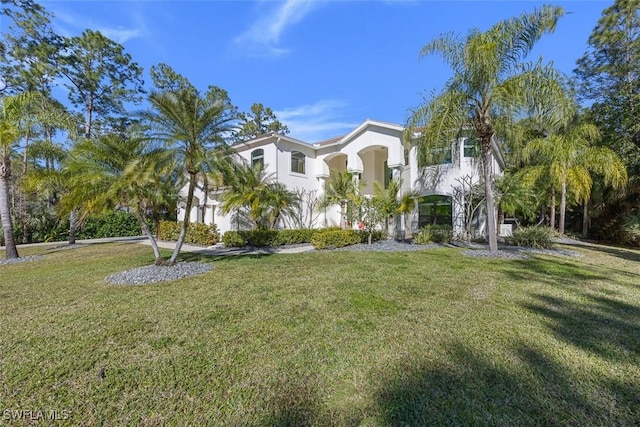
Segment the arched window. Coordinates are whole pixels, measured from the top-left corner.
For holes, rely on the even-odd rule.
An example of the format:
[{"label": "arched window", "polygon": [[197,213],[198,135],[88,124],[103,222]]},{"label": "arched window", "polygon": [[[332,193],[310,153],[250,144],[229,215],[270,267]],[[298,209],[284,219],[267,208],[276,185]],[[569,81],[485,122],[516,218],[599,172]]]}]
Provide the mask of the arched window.
[{"label": "arched window", "polygon": [[251,152],[251,165],[253,169],[259,165],[264,168],[264,150],[262,149],[257,149]]},{"label": "arched window", "polygon": [[298,151],[293,151],[291,154],[291,172],[301,174],[305,174],[305,155]]}]

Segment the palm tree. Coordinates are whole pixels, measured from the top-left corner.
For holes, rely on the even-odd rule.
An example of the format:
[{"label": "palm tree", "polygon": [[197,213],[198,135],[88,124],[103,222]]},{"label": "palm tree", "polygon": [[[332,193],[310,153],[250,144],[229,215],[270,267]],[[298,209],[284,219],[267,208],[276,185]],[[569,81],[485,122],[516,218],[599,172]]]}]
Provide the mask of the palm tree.
[{"label": "palm tree", "polygon": [[19,256],[13,231],[13,225],[9,200],[9,183],[11,179],[11,156],[13,146],[20,136],[17,130],[12,124],[0,120],[0,218],[2,222],[6,256],[7,259],[18,258]]},{"label": "palm tree", "polygon": [[347,209],[349,202],[352,202],[358,191],[358,187],[354,180],[354,176],[352,173],[345,171],[343,172],[331,170],[330,173],[330,177],[326,184],[323,203],[324,207],[338,204],[340,208],[341,221],[340,224],[341,228],[346,228],[347,213]]},{"label": "palm tree", "polygon": [[411,191],[400,194],[403,182],[401,178],[395,178],[390,181],[386,188],[378,182],[374,182],[374,204],[385,216],[385,227],[388,234],[390,227],[390,219],[394,219],[395,215],[410,213],[415,207],[417,194]]},{"label": "palm tree", "polygon": [[83,140],[74,147],[64,165],[64,173],[68,178],[69,190],[63,197],[61,205],[64,210],[81,210],[84,214],[122,208],[130,210],[139,222],[142,231],[150,241],[154,253],[156,266],[164,264],[156,241],[147,223],[148,215],[158,204],[165,203],[170,194],[175,191],[175,186],[166,179],[170,174],[169,162],[166,153],[151,146],[148,140],[138,135],[126,138],[113,134],[102,136],[94,140]]},{"label": "palm tree", "polygon": [[440,54],[453,70],[453,76],[447,83],[442,93],[432,98],[414,110],[409,120],[406,135],[406,139],[418,138],[420,162],[424,165],[431,161],[434,151],[446,147],[459,136],[461,131],[472,131],[480,142],[484,179],[489,247],[492,252],[497,251],[497,240],[492,172],[493,148],[497,136],[504,135],[515,114],[534,113],[548,120],[553,120],[557,109],[562,109],[563,91],[560,76],[552,67],[536,64],[525,64],[521,62],[544,34],[554,30],[558,18],[564,14],[560,7],[543,6],[529,14],[501,21],[485,32],[475,29],[462,39],[452,34],[445,34],[428,43],[421,51],[421,56]]},{"label": "palm tree", "polygon": [[274,181],[273,174],[266,174],[263,165],[258,163],[253,167],[243,163],[237,163],[233,164],[227,163],[224,169],[224,181],[227,187],[220,208],[222,213],[226,215],[235,210],[238,214],[244,212],[256,228],[275,228],[281,217],[290,213],[298,201],[295,194],[287,189],[285,185]]},{"label": "palm tree", "polygon": [[154,92],[148,97],[153,110],[144,115],[150,122],[156,139],[163,142],[175,159],[179,173],[188,179],[188,189],[185,204],[185,213],[179,237],[169,262],[174,264],[184,242],[190,219],[190,215],[197,178],[200,173],[205,173],[211,169],[212,157],[216,155],[216,150],[226,147],[225,137],[231,130],[231,122],[234,118],[233,109],[221,92],[213,87],[203,96],[193,88],[186,88],[171,92]]},{"label": "palm tree", "polygon": [[0,107],[0,219],[2,223],[5,245],[6,259],[19,258],[13,230],[13,224],[9,200],[9,185],[12,175],[12,156],[14,153],[21,135],[20,126],[20,122],[28,110],[31,103],[37,95],[30,93],[25,93],[20,95],[3,97]]},{"label": "palm tree", "polygon": [[587,203],[591,195],[592,179],[589,171],[601,174],[608,185],[619,188],[626,184],[628,177],[623,163],[614,152],[606,147],[599,147],[594,145],[600,138],[600,133],[597,127],[588,123],[580,123],[577,118],[570,123],[545,137],[532,140],[524,149],[526,158],[538,153],[543,166],[532,170],[532,174],[544,174],[551,180],[552,188],[560,188],[560,216],[558,230],[561,234],[565,232],[565,218],[568,188],[572,189],[577,202]]}]

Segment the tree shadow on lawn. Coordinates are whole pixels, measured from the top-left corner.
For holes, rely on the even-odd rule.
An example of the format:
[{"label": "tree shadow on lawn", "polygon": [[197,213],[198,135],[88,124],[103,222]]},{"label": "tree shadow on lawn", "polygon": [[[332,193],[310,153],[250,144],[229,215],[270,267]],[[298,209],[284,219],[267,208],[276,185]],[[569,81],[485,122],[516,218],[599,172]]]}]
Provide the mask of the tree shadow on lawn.
[{"label": "tree shadow on lawn", "polygon": [[496,365],[487,355],[480,355],[460,344],[454,344],[449,349],[449,358],[445,361],[429,361],[416,357],[402,361],[390,372],[378,373],[373,380],[377,385],[375,395],[376,406],[387,425],[407,425],[412,426],[439,425],[624,425],[632,423],[640,417],[640,411],[637,402],[640,386],[632,381],[626,383],[610,378],[575,378],[570,376],[564,366],[549,358],[543,352],[523,344],[516,345],[510,352],[508,360],[518,360],[517,367],[511,368]]},{"label": "tree shadow on lawn", "polygon": [[191,252],[182,252],[178,258],[178,262],[202,262],[206,263],[225,260],[229,260],[234,261],[244,259],[258,259],[268,257],[274,254],[270,253],[262,253],[258,254],[254,253],[241,253],[233,254],[215,255],[203,253]]},{"label": "tree shadow on lawn", "polygon": [[562,340],[605,359],[617,362],[629,362],[635,359],[635,363],[640,363],[640,308],[622,301],[602,296],[590,295],[585,294],[580,301],[572,300],[546,295],[532,295],[538,302],[522,304],[525,308],[543,316],[545,325],[558,337]]},{"label": "tree shadow on lawn", "polygon": [[602,244],[595,245],[581,246],[581,249],[590,251],[603,253],[609,255],[629,261],[636,262],[640,262],[640,252],[636,249],[620,247],[602,245]]},{"label": "tree shadow on lawn", "polygon": [[578,265],[575,262],[563,261],[557,258],[549,258],[543,259],[515,260],[509,263],[504,264],[502,270],[506,275],[516,281],[524,283],[543,283],[551,285],[560,285],[572,287],[577,286],[583,289],[585,282],[589,281],[604,280],[609,279],[611,275],[601,269],[586,264]]}]

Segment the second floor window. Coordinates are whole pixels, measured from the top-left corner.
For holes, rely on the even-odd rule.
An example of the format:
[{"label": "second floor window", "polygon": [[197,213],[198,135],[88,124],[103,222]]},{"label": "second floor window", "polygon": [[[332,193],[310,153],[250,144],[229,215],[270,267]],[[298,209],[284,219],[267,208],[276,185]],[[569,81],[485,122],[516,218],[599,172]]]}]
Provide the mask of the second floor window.
[{"label": "second floor window", "polygon": [[264,150],[262,149],[255,149],[251,154],[251,164],[252,168],[258,167],[256,166],[260,164],[260,167],[264,167]]},{"label": "second floor window", "polygon": [[305,155],[298,151],[293,151],[291,154],[291,172],[301,174],[305,174]]}]

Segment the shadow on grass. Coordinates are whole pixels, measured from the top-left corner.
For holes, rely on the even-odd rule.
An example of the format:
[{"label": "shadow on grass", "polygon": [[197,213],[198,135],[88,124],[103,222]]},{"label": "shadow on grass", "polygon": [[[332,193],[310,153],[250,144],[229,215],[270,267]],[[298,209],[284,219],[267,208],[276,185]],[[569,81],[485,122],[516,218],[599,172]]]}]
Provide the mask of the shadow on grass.
[{"label": "shadow on grass", "polygon": [[515,281],[526,283],[543,283],[554,285],[583,286],[587,281],[604,280],[610,277],[605,272],[590,266],[582,265],[554,258],[554,259],[547,258],[543,260],[539,259],[533,259],[522,261],[516,260],[511,263],[505,265],[504,270],[505,274]]},{"label": "shadow on grass", "polygon": [[271,395],[265,402],[267,415],[263,421],[263,425],[282,427],[289,426],[307,426],[330,425],[329,421],[325,413],[322,401],[321,385],[317,376],[310,372],[302,373],[294,368],[289,370],[283,370],[279,374],[270,388],[269,394]]},{"label": "shadow on grass", "polygon": [[608,254],[625,260],[631,261],[640,262],[640,251],[629,248],[622,248],[611,246],[600,245],[581,246],[581,249]]},{"label": "shadow on grass", "polygon": [[375,395],[376,406],[386,425],[407,425],[412,426],[437,425],[631,425],[640,415],[637,399],[640,386],[632,381],[624,382],[611,378],[575,378],[568,375],[567,369],[538,350],[521,344],[513,349],[509,359],[518,361],[513,367],[499,366],[486,356],[478,354],[460,345],[452,345],[448,360],[435,362],[414,358],[405,360],[389,372],[380,373],[373,381],[378,384]]},{"label": "shadow on grass", "polygon": [[533,295],[537,302],[524,304],[525,308],[543,316],[544,321],[549,329],[561,339],[583,350],[588,351],[607,360],[620,361],[639,361],[640,351],[640,309],[636,306],[614,299],[602,296],[584,295],[582,301],[571,300],[545,295]]},{"label": "shadow on grass", "polygon": [[178,262],[212,262],[226,260],[231,261],[245,259],[258,259],[270,256],[274,253],[241,253],[218,255],[198,253],[196,252],[181,252],[178,258]]}]

